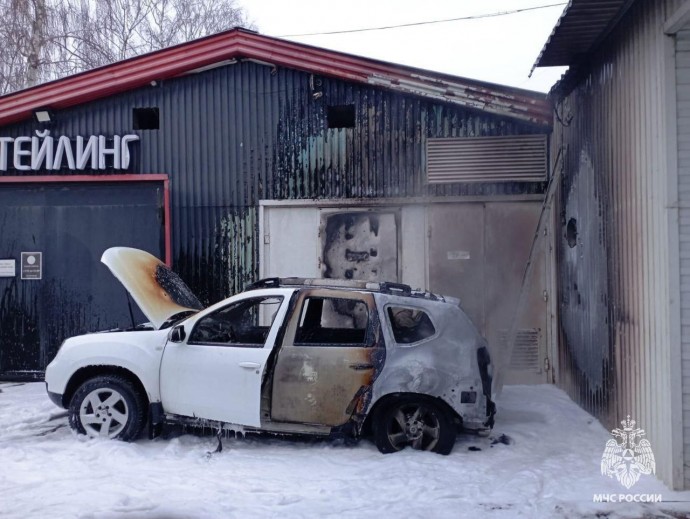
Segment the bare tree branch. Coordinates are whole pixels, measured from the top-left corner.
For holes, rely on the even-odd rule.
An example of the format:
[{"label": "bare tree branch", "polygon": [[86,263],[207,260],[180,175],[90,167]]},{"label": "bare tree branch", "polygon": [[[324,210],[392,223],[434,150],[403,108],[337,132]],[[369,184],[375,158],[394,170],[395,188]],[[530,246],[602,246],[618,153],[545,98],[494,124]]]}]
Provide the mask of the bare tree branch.
[{"label": "bare tree branch", "polygon": [[237,5],[235,0],[0,0],[0,12],[3,22],[0,26],[0,95],[48,81],[225,30],[237,26],[248,26],[249,22],[243,9]]}]

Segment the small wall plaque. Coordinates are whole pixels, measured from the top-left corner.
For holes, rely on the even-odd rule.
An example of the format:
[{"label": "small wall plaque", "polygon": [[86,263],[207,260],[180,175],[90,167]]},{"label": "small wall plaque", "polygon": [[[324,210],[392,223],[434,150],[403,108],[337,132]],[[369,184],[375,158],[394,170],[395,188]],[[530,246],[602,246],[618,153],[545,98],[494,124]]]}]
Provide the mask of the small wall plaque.
[{"label": "small wall plaque", "polygon": [[16,277],[16,259],[0,259],[0,277]]},{"label": "small wall plaque", "polygon": [[42,279],[42,252],[21,252],[21,280],[38,280]]}]

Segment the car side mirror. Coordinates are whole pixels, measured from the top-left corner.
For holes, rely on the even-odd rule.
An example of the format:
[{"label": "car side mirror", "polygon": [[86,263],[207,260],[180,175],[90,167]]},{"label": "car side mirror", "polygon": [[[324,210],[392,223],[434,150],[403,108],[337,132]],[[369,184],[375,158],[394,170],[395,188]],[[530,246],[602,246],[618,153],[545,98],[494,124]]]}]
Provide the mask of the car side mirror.
[{"label": "car side mirror", "polygon": [[182,343],[186,337],[186,333],[183,325],[179,325],[174,327],[171,331],[169,335],[169,341],[176,343]]}]

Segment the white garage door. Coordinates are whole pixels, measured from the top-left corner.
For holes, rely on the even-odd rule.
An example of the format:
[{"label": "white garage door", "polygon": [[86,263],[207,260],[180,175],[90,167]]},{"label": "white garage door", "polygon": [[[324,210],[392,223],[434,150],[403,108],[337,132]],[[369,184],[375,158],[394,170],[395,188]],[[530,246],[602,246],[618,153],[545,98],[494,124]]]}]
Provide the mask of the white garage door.
[{"label": "white garage door", "polygon": [[260,253],[260,277],[291,277],[356,279],[402,282],[410,286],[460,298],[463,307],[489,342],[492,354],[510,358],[510,371],[506,373],[505,383],[543,383],[548,381],[547,345],[550,335],[547,331],[547,303],[545,299],[547,263],[543,253],[539,253],[530,283],[526,307],[522,309],[514,348],[509,351],[505,338],[511,326],[526,264],[541,208],[540,201],[519,202],[472,202],[352,207],[317,205],[301,206],[287,203],[264,202],[261,207],[260,225],[263,238]]}]

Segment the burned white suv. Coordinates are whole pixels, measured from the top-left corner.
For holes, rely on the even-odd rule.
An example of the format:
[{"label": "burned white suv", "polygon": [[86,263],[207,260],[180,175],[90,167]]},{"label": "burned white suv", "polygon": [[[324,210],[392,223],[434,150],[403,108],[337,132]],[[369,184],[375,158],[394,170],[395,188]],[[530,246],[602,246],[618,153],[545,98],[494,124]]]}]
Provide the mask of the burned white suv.
[{"label": "burned white suv", "polygon": [[167,421],[245,432],[260,431],[282,434],[371,436],[381,452],[388,453],[408,447],[446,454],[452,450],[458,427],[485,431],[493,426],[495,407],[491,399],[491,365],[486,343],[455,299],[410,290],[406,285],[352,281],[266,278],[243,292],[205,309],[178,276],[152,255],[136,249],[112,248],[101,259],[124,285],[151,323],[135,330],[94,333],[67,339],[46,371],[47,392],[54,403],[69,410],[69,423],[78,433],[127,440],[137,439],[148,424],[150,438]]}]

